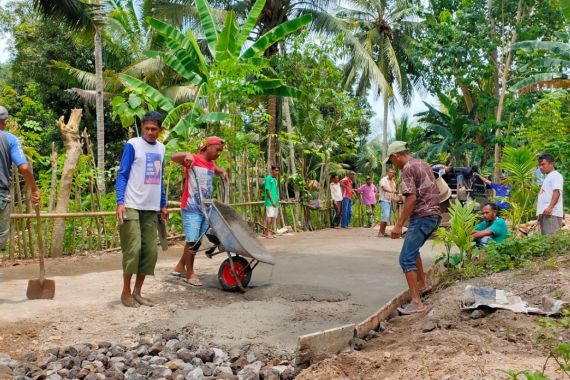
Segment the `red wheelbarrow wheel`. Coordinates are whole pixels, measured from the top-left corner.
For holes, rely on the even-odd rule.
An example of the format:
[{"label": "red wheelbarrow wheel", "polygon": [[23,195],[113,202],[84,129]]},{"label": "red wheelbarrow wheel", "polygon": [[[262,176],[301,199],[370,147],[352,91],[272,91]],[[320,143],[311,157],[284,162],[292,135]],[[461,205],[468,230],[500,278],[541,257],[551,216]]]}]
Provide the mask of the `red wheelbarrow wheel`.
[{"label": "red wheelbarrow wheel", "polygon": [[[238,283],[232,272],[231,265],[229,259],[224,260],[220,266],[218,274],[218,278],[223,290],[228,291],[236,291],[240,290]],[[245,258],[238,256],[232,256],[235,271],[243,287],[246,288],[251,280],[252,272],[248,262]]]}]

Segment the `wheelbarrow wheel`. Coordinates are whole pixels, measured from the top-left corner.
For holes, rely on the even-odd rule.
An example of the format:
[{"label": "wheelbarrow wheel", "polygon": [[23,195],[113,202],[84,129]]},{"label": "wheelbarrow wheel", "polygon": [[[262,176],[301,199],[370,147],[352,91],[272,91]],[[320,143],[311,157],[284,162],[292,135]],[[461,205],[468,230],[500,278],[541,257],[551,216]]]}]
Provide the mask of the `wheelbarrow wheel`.
[{"label": "wheelbarrow wheel", "polygon": [[[224,260],[220,266],[218,274],[218,278],[223,290],[228,291],[238,291],[240,290],[237,279],[233,275],[229,257],[228,259]],[[235,271],[243,287],[246,288],[251,280],[252,272],[248,262],[245,258],[238,256],[233,256],[232,258]]]}]

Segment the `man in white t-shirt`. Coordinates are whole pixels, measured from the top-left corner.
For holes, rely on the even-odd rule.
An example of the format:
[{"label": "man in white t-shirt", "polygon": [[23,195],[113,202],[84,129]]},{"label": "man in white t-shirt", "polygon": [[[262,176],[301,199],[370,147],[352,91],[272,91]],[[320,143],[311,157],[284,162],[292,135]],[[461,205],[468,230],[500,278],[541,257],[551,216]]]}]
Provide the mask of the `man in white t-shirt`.
[{"label": "man in white t-shirt", "polygon": [[331,195],[331,199],[334,207],[333,228],[340,228],[340,224],[342,212],[342,202],[343,198],[342,194],[342,190],[340,186],[340,179],[338,175],[334,174],[331,179],[330,187]]},{"label": "man in white t-shirt", "polygon": [[381,222],[378,237],[386,237],[390,236],[386,233],[386,228],[390,221],[391,212],[392,206],[392,202],[396,200],[397,193],[394,179],[395,173],[395,169],[387,169],[387,175],[382,178],[380,182],[380,194],[381,216]]},{"label": "man in white t-shirt", "polygon": [[548,153],[540,156],[538,160],[540,170],[545,176],[538,196],[537,209],[537,215],[542,235],[548,235],[553,234],[561,228],[564,215],[563,206],[563,178],[561,174],[555,170],[554,163],[554,157]]}]

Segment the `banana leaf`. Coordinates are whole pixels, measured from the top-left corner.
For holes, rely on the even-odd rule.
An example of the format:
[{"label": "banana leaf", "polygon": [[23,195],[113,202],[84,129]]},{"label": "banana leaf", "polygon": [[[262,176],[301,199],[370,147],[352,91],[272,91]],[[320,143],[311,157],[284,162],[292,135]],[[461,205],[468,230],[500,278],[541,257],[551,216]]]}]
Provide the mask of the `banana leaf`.
[{"label": "banana leaf", "polygon": [[[253,6],[250,11],[239,35],[237,39],[236,48],[239,49],[244,45],[247,39],[257,24],[259,17],[265,6],[266,0],[257,0]],[[239,55],[239,50],[234,52],[235,55]]]},{"label": "banana leaf", "polygon": [[238,55],[233,53],[236,51],[236,34],[238,33],[238,29],[235,22],[236,21],[236,17],[234,12],[227,12],[224,27],[218,38],[216,46],[216,61],[219,62],[227,59],[236,58]]},{"label": "banana leaf", "polygon": [[133,89],[147,99],[157,104],[162,110],[166,112],[170,112],[174,107],[174,102],[167,97],[161,94],[158,90],[134,77],[122,73],[118,76],[125,87],[129,87]]},{"label": "banana leaf", "polygon": [[245,59],[261,56],[269,47],[282,40],[288,35],[297,31],[310,23],[312,19],[312,15],[305,15],[286,22],[272,29],[261,37],[240,56]]},{"label": "banana leaf", "polygon": [[200,22],[203,29],[210,52],[215,58],[216,50],[216,46],[218,39],[218,34],[215,21],[213,16],[211,12],[209,4],[207,0],[195,0],[195,4],[198,10],[200,18]]}]

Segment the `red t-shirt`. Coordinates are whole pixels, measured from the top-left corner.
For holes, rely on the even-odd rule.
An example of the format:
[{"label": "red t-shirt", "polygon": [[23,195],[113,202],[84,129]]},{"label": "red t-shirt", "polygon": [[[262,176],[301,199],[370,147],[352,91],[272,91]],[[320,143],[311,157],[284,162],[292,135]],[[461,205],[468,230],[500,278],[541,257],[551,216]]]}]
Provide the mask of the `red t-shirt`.
[{"label": "red t-shirt", "polygon": [[[201,192],[201,197],[205,199],[212,199],[213,179],[215,174],[216,166],[214,161],[208,160],[198,154],[194,154],[193,170],[188,166],[185,167],[185,174],[186,174],[183,192],[181,199],[181,209],[187,211],[200,212],[200,197],[196,190],[196,184],[197,182]],[[198,180],[193,176],[195,171]]]},{"label": "red t-shirt", "polygon": [[343,198],[345,198],[352,199],[353,193],[354,192],[353,188],[353,184],[352,180],[348,177],[344,177],[340,182],[342,191]]}]

